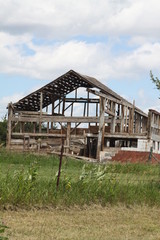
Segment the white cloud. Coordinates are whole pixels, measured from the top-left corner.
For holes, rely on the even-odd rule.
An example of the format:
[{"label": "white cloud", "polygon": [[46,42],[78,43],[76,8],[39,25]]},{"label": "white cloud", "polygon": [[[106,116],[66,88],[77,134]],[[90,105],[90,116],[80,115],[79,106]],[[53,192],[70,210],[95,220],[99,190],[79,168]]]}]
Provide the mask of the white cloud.
[{"label": "white cloud", "polygon": [[5,115],[6,113],[7,115],[7,109],[6,109],[8,105],[8,103],[12,102],[14,103],[16,102],[23,97],[24,97],[24,94],[22,93],[19,93],[15,94],[11,96],[6,96],[1,98],[0,101],[0,117],[4,117]]},{"label": "white cloud", "polygon": [[[0,62],[2,63],[0,66],[0,71],[2,72],[14,74],[20,74],[40,79],[52,79],[52,76],[69,70],[70,69],[74,69],[83,73],[87,73],[96,76],[98,73],[102,75],[108,76],[110,71],[112,71],[109,63],[110,59],[110,53],[108,47],[102,43],[87,43],[83,41],[77,41],[73,40],[66,42],[62,42],[51,45],[46,45],[38,46],[32,43],[31,38],[27,35],[23,37],[19,36],[11,36],[8,34],[1,33],[0,36],[2,40],[0,44]],[[23,55],[23,45],[24,44],[33,51],[34,51],[34,55]],[[106,57],[109,59],[106,62]]]},{"label": "white cloud", "polygon": [[58,38],[64,36],[74,35],[81,34],[89,34],[94,33],[101,32],[107,19],[107,16],[111,14],[115,9],[112,7],[113,3],[118,6],[115,1],[95,0],[90,1],[88,0],[74,1],[76,0],[45,0],[47,1],[39,0],[23,0],[25,1],[17,0],[14,1],[10,0],[6,0],[5,2],[1,0],[0,2],[1,6],[1,12],[0,16],[1,28],[2,31],[10,32],[14,34],[27,32],[36,34],[37,35],[43,37],[45,36]]},{"label": "white cloud", "polygon": [[[10,0],[0,0],[0,63],[0,72],[8,74],[20,75],[49,81],[69,70],[72,69],[81,73],[93,76],[107,84],[107,79],[114,79],[119,80],[123,79],[130,80],[137,79],[139,80],[151,70],[158,73],[160,65],[160,44],[159,40],[160,36],[160,5],[158,0],[122,0],[83,0],[79,1],[71,0]],[[126,44],[122,43],[120,51],[115,54],[113,49],[120,43],[121,39],[126,38]],[[4,104],[1,98],[0,103],[1,109]],[[10,97],[14,102],[14,96]],[[36,44],[37,39],[40,44]],[[124,94],[129,95],[128,91]]]},{"label": "white cloud", "polygon": [[160,112],[160,101],[158,98],[157,101],[152,102],[148,103],[148,107],[144,109],[144,110],[147,114],[149,109],[153,109],[159,112]]},{"label": "white cloud", "polygon": [[[65,42],[59,42],[48,45],[41,45],[39,46],[33,43],[31,36],[27,35],[12,36],[9,34],[0,33],[0,63],[1,61],[0,71],[5,73],[23,75],[39,79],[46,79],[51,80],[60,74],[72,69],[82,73],[97,77],[99,79],[105,81],[113,77],[119,79],[126,77],[131,78],[140,78],[143,72],[148,73],[151,69],[158,71],[160,64],[160,43],[145,43],[129,52],[125,52],[115,56],[112,53],[110,46],[100,42],[94,43],[88,43],[84,41],[72,40]],[[34,55],[24,54],[24,44],[29,49],[33,51]]]},{"label": "white cloud", "polygon": [[[124,1],[116,0],[109,1],[103,0],[95,0],[91,1],[87,0],[78,1],[72,0],[34,0],[36,1],[28,0],[8,0],[4,1],[0,0],[1,7],[0,14],[1,29],[0,38],[0,72],[15,74],[19,74],[40,79],[49,79],[71,69],[94,76],[104,81],[105,80],[112,77],[117,78],[136,76],[145,71],[149,72],[150,69],[158,69],[160,65],[159,57],[160,51],[160,42],[151,42],[159,36],[160,21],[158,20],[160,17],[159,13],[160,7],[158,0],[139,1],[125,0]],[[130,36],[127,43],[133,46],[137,45],[131,51],[127,52],[127,45],[120,54],[114,56],[112,52],[112,46],[116,46],[118,37],[125,36]],[[108,35],[112,41],[89,43],[87,41],[72,40],[76,35],[90,36],[94,39],[95,34]],[[31,41],[37,36],[44,38],[49,38],[54,41],[52,43],[37,45]],[[26,54],[24,50],[24,44],[29,49],[33,51],[33,55]]]},{"label": "white cloud", "polygon": [[68,38],[79,35],[87,35],[89,36],[97,34],[106,35],[116,35],[114,36],[125,35],[147,37],[154,39],[159,39],[160,35],[159,29],[160,27],[160,7],[159,0],[122,0],[83,0],[79,1],[71,0],[29,0],[4,0],[6,1],[0,0],[0,4],[1,8],[0,13],[0,30],[13,34],[20,34],[27,33],[44,38],[49,37],[47,38],[61,39],[65,37]]},{"label": "white cloud", "polygon": [[115,59],[115,66],[116,72],[119,72],[119,77],[121,74],[123,78],[123,76],[127,76],[133,79],[133,77],[140,79],[142,78],[142,74],[146,73],[149,75],[149,70],[154,70],[158,71],[160,66],[160,57],[159,59],[160,51],[160,43],[156,42],[158,43],[152,43],[154,44],[148,43],[144,44],[130,52],[122,54]]},{"label": "white cloud", "polygon": [[110,34],[114,34],[116,35],[118,34],[131,36],[135,37],[136,36],[149,38],[153,40],[157,39],[158,40],[160,36],[159,27],[160,29],[160,5],[158,0],[146,0],[148,1],[143,0],[139,1],[140,0],[135,0],[130,2],[132,3],[127,7],[123,8],[121,11],[116,14],[111,16],[109,20],[110,30]]}]

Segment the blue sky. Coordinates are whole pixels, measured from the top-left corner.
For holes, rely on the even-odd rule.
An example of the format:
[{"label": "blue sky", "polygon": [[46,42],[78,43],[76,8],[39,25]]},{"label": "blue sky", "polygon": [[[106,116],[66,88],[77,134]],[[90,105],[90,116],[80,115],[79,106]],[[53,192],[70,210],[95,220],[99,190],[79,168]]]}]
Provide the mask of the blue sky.
[{"label": "blue sky", "polygon": [[4,1],[0,0],[0,81],[1,85],[0,92],[0,119],[6,112],[6,107],[9,102],[16,102],[22,97],[53,80],[59,76],[72,69],[86,75],[93,76],[130,101],[135,100],[137,106],[146,112],[150,107],[160,111],[160,102],[159,98],[160,94],[155,88],[151,81],[149,74],[151,69],[156,76],[160,77],[160,5],[159,0],[83,0],[79,1],[73,0],[22,0],[10,0]]}]

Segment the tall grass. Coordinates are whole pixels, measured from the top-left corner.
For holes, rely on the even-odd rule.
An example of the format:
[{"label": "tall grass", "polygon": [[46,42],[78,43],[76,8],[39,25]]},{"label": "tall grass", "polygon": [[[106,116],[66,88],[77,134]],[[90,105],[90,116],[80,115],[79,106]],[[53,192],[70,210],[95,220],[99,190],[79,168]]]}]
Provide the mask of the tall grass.
[{"label": "tall grass", "polygon": [[79,161],[68,159],[63,159],[62,171],[58,191],[56,187],[58,164],[58,158],[51,156],[47,157],[43,156],[38,156],[26,154],[15,154],[4,151],[0,151],[0,205],[29,206],[45,206],[50,205],[54,206],[61,205],[65,206],[80,205],[96,203],[104,205],[108,203],[112,204],[116,204],[121,202],[127,204],[143,204],[156,205],[160,206],[160,165],[140,164],[112,164],[102,165],[86,163]]}]

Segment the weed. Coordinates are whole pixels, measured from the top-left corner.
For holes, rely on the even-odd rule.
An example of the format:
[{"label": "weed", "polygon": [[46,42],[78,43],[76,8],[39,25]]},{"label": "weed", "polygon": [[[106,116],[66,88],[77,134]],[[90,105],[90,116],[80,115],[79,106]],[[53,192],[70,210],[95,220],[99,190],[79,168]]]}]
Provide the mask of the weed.
[{"label": "weed", "polygon": [[14,205],[28,206],[33,205],[51,205],[55,206],[60,205],[68,205],[66,206],[99,203],[105,206],[107,203],[114,204],[122,203],[127,204],[143,204],[156,205],[160,206],[160,183],[159,179],[160,173],[160,165],[140,164],[114,164],[102,165],[86,163],[79,161],[68,159],[63,159],[62,169],[59,187],[57,192],[56,185],[56,173],[58,169],[58,159],[55,157],[36,156],[28,154],[11,154],[2,150],[0,153],[0,163],[2,168],[0,168],[0,206],[9,204]]},{"label": "weed", "polygon": [[[5,231],[8,227],[1,223],[0,226],[0,234],[4,234]],[[0,236],[0,240],[8,240],[8,237],[2,236]]]}]

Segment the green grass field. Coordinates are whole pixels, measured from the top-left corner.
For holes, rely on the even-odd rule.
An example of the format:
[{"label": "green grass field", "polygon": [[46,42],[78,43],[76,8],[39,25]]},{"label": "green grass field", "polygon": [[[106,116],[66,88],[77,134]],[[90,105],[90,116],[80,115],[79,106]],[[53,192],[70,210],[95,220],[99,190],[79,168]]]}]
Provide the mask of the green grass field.
[{"label": "green grass field", "polygon": [[[160,166],[148,164],[125,164],[115,163],[102,165],[66,158],[63,159],[62,169],[59,188],[56,189],[57,174],[59,163],[59,158],[54,156],[41,156],[22,153],[10,153],[1,148],[0,153],[0,239],[66,239],[96,239],[109,239],[113,240],[121,239],[156,240],[160,238]],[[3,225],[9,227],[4,229]]]},{"label": "green grass field", "polygon": [[0,205],[1,207],[9,205],[16,206],[44,206],[48,205],[53,206],[65,206],[99,204],[103,206],[107,204],[112,204],[123,203],[128,205],[133,204],[137,204],[160,205],[160,165],[140,164],[124,164],[116,163],[103,165],[99,165],[94,163],[88,163],[67,158],[63,159],[62,169],[59,188],[56,189],[57,174],[59,162],[59,158],[54,156],[41,156],[22,153],[11,153],[1,149],[0,154]]}]

